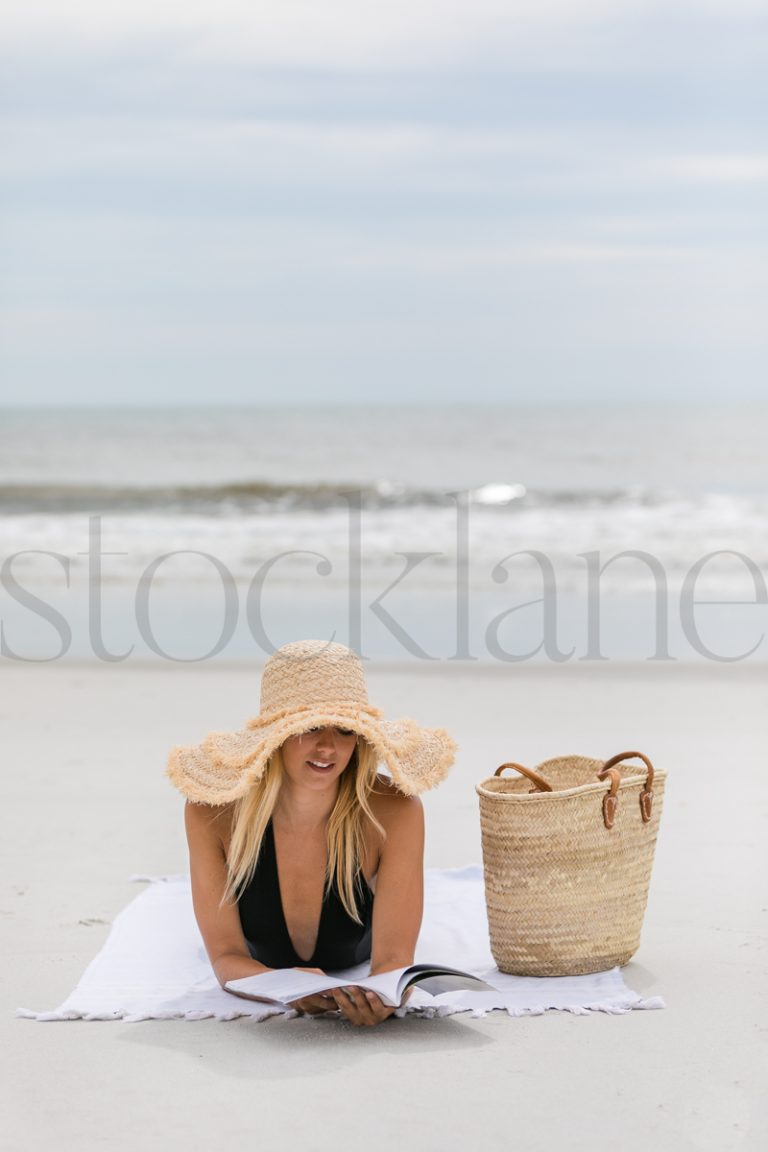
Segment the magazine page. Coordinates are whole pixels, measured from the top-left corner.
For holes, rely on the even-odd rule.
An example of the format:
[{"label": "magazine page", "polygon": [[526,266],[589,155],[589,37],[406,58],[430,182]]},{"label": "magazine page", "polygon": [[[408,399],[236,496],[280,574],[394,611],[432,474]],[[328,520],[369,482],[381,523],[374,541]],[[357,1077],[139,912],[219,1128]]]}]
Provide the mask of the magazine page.
[{"label": "magazine page", "polygon": [[325,991],[335,987],[343,986],[343,982],[331,977],[290,968],[274,970],[226,982],[225,989],[237,995],[287,1004],[297,999]]},{"label": "magazine page", "polygon": [[385,1004],[391,1007],[398,1007],[401,1002],[404,985],[404,974],[409,972],[411,968],[399,968],[382,973],[349,983],[376,993]]},{"label": "magazine page", "polygon": [[481,992],[496,990],[490,984],[478,978],[466,973],[435,970],[431,973],[424,973],[412,979],[407,979],[404,990],[416,984],[422,990],[433,996],[437,996],[447,992],[462,990]]},{"label": "magazine page", "polygon": [[413,965],[405,970],[400,989],[401,996],[410,987],[415,985],[432,995],[439,995],[444,992],[459,990],[484,991],[496,991],[488,983],[468,972],[437,964],[420,963]]}]

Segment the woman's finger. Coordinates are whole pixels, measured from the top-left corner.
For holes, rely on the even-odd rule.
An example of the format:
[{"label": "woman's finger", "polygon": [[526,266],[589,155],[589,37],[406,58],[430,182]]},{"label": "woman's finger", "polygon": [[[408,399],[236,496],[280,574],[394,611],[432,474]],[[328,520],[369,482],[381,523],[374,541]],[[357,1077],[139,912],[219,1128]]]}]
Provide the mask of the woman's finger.
[{"label": "woman's finger", "polygon": [[291,1007],[300,1012],[308,1014],[320,1014],[326,1012],[335,1010],[336,1004],[332,996],[325,994],[316,994],[289,1003]]},{"label": "woman's finger", "polygon": [[365,996],[369,1009],[373,1015],[375,1023],[379,1023],[393,1015],[395,1011],[395,1007],[387,1005],[373,992],[367,991]]},{"label": "woman's finger", "polygon": [[[301,998],[291,1002],[289,1006],[301,1013],[314,1015],[335,1010],[336,1005],[332,997],[327,993],[319,993]],[[299,967],[295,970],[318,975],[326,975],[321,968]]]},{"label": "woman's finger", "polygon": [[370,1009],[379,1018],[384,1018],[396,1010],[392,1007],[384,1004],[377,994],[368,990],[365,994],[365,998]]},{"label": "woman's finger", "polygon": [[385,1019],[393,1013],[394,1009],[383,1004],[379,997],[355,986],[351,986],[347,988],[333,990],[335,995],[337,1005],[344,1016],[354,1024],[361,1025],[373,1026]]},{"label": "woman's finger", "polygon": [[355,1023],[359,1023],[359,1011],[355,996],[354,989],[345,987],[343,988],[336,988],[331,990],[338,1008],[344,1017]]}]

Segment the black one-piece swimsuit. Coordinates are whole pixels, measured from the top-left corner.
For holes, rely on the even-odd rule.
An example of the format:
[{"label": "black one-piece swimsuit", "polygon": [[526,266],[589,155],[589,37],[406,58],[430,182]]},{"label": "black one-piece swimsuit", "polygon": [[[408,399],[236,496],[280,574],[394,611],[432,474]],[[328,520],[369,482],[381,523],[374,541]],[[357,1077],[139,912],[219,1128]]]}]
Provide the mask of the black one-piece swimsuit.
[{"label": "black one-piece swimsuit", "polygon": [[335,883],[323,901],[316,944],[313,954],[309,959],[301,958],[295,951],[286,925],[280,892],[273,830],[271,820],[266,829],[257,866],[250,884],[243,891],[238,901],[241,926],[252,957],[269,968],[318,967],[331,972],[370,960],[372,931],[373,893],[360,873],[355,890],[360,924],[351,919],[344,908]]}]

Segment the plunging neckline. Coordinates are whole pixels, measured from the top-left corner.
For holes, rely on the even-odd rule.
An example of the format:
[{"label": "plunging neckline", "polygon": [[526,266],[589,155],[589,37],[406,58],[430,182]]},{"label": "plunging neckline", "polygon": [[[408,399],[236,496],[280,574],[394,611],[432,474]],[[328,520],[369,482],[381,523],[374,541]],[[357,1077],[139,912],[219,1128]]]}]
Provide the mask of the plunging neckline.
[{"label": "plunging neckline", "polygon": [[317,954],[320,943],[324,917],[328,903],[324,887],[323,891],[320,913],[318,920],[316,936],[313,950],[309,958],[302,957],[295,945],[287,924],[287,919],[285,915],[280,878],[277,848],[273,824],[270,819],[269,828],[272,839],[272,845],[279,910],[285,936],[294,955],[305,965],[310,965]]},{"label": "plunging neckline", "polygon": [[[326,971],[335,971],[370,958],[371,950],[375,876],[369,884],[362,870],[357,872],[351,912],[343,904],[336,876],[328,891],[323,885],[323,899],[316,924],[317,932],[311,955],[297,953],[287,922],[277,863],[274,828],[268,820],[256,869],[237,902],[240,921],[251,957],[271,968],[318,967]],[[294,843],[299,863],[298,870],[287,872],[303,902],[297,905],[297,924],[302,933],[307,923],[313,893],[303,888],[305,881],[318,883],[320,844],[316,842],[308,857],[300,840]],[[303,871],[302,863],[309,865],[309,871]],[[300,941],[308,938],[303,933]]]}]

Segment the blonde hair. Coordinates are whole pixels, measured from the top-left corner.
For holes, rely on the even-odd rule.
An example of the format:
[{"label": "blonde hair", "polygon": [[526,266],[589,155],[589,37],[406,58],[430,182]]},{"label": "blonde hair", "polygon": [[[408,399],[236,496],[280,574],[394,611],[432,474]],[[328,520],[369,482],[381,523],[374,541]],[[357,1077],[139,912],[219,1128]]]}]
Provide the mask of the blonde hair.
[{"label": "blonde hair", "polygon": [[[378,758],[374,748],[359,736],[347,769],[340,776],[336,802],[328,820],[327,833],[328,853],[324,897],[328,895],[335,883],[345,911],[356,923],[361,923],[355,895],[365,850],[365,825],[368,820],[383,837],[386,833],[371,811],[368,798],[376,783]],[[274,812],[282,784],[283,766],[281,752],[278,748],[270,757],[263,774],[250,790],[234,804],[231,836],[227,861],[228,878],[221,904],[229,900],[235,903],[254,875],[266,830]]]}]

